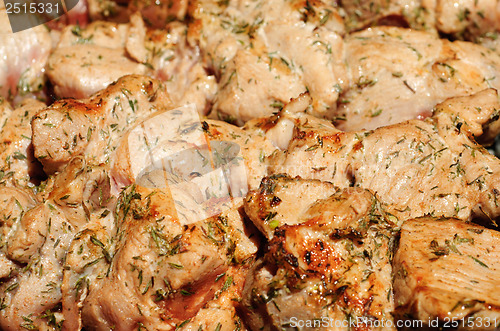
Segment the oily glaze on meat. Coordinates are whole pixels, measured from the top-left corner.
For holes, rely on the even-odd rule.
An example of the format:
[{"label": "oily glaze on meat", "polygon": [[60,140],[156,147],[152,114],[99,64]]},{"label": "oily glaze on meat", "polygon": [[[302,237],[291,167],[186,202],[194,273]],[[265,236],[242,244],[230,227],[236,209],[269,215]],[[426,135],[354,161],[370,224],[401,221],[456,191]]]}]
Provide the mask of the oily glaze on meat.
[{"label": "oily glaze on meat", "polygon": [[342,63],[343,44],[340,36],[343,32],[342,20],[334,8],[320,1],[311,2],[311,6],[301,1],[284,2],[280,1],[265,1],[247,2],[231,1],[226,4],[214,1],[197,1],[193,4],[192,15],[195,19],[189,27],[188,35],[190,42],[199,46],[204,61],[219,79],[219,89],[216,96],[212,117],[229,120],[241,124],[253,118],[268,115],[278,110],[291,99],[308,90],[313,100],[312,113],[327,117],[335,107],[339,91],[347,84],[345,69]]},{"label": "oily glaze on meat", "polygon": [[438,32],[462,39],[469,40],[478,40],[500,30],[498,19],[500,12],[500,8],[497,1],[491,0],[482,0],[474,1],[470,0],[460,1],[447,0],[389,1],[352,1],[339,1],[347,14],[346,24],[349,30],[357,30],[374,25],[391,25],[426,30],[434,33]]},{"label": "oily glaze on meat", "polygon": [[162,29],[165,25],[173,20],[182,20],[186,14],[188,5],[188,1],[184,0],[166,1],[168,0],[150,1],[145,1],[141,0],[137,1],[119,0],[88,0],[89,15],[92,20],[101,20],[122,23],[126,23],[135,12],[140,12],[150,26],[154,26]]},{"label": "oily glaze on meat", "polygon": [[[279,226],[267,246],[264,258],[256,265],[247,278],[242,305],[246,308],[248,324],[252,330],[293,329],[294,320],[330,320],[334,321],[369,319],[369,320],[392,319],[391,313],[393,309],[391,282],[391,224],[375,197],[367,191],[355,188],[350,188],[309,204],[309,209],[297,214],[297,223]],[[375,329],[361,324],[352,328],[347,324],[342,327],[328,324],[324,330],[371,330]],[[296,180],[296,185],[305,184],[302,188],[304,193],[314,195],[314,190],[310,191],[307,181]],[[252,217],[252,221],[259,227],[267,227],[268,220]],[[268,183],[263,183],[261,190],[268,190]],[[274,191],[266,194],[273,195]]]},{"label": "oily glaze on meat", "polygon": [[122,76],[132,74],[148,75],[165,82],[174,103],[179,106],[194,102],[200,114],[205,114],[210,108],[217,86],[214,76],[208,74],[200,60],[199,49],[188,45],[186,39],[186,25],[177,22],[169,25],[167,31],[147,28],[142,17],[136,14],[131,16],[129,24],[119,24],[97,21],[84,28],[77,26],[68,26],[62,31],[59,43],[50,56],[47,74],[53,85],[57,96],[62,97],[85,98],[103,89]]},{"label": "oily glaze on meat", "polygon": [[274,153],[268,160],[270,174],[286,173],[292,176],[329,181],[340,187],[354,186],[371,189],[391,213],[402,219],[427,215],[455,217],[466,220],[474,217],[495,219],[500,216],[497,200],[499,196],[498,183],[499,160],[475,142],[473,136],[479,137],[490,124],[496,136],[499,106],[496,91],[487,90],[470,97],[450,99],[437,106],[434,116],[424,120],[413,120],[371,131],[343,132],[329,128],[329,123],[318,126],[319,120],[303,114],[295,117],[283,116],[279,121],[291,121],[295,126],[292,137],[286,150]]},{"label": "oily glaze on meat", "polygon": [[[295,329],[294,320],[329,321],[328,329],[372,330],[370,323],[408,318],[496,317],[497,230],[500,162],[479,144],[492,144],[500,130],[497,67],[500,61],[494,49],[497,5],[491,1],[372,2],[281,0],[89,1],[88,5],[91,23],[63,27],[50,33],[53,48],[48,64],[39,53],[48,34],[35,29],[41,45],[26,41],[18,58],[26,59],[37,74],[29,72],[29,87],[23,90],[11,52],[6,54],[8,85],[23,93],[35,91],[34,81],[51,80],[45,89],[56,102],[49,104],[7,96],[14,105],[1,104],[0,153],[0,330],[254,330]],[[356,31],[370,24],[410,26],[425,32],[386,26]],[[481,42],[489,48],[453,39]]]},{"label": "oily glaze on meat", "polygon": [[0,5],[0,96],[12,100],[16,96],[39,92],[42,88],[44,84],[44,68],[47,62],[52,45],[51,37],[48,31],[44,26],[40,26],[12,34],[12,31],[3,2]]},{"label": "oily glaze on meat", "polygon": [[[438,318],[443,322],[444,318],[460,321],[460,327],[464,326],[461,320],[470,321],[466,326],[475,326],[477,330],[497,329],[494,320],[500,316],[500,309],[498,279],[500,275],[499,254],[500,236],[498,232],[455,219],[434,219],[425,217],[407,221],[403,224],[398,248],[394,258],[394,299],[397,313],[425,321]],[[490,318],[490,323],[480,324],[481,319]]]},{"label": "oily glaze on meat", "polygon": [[134,38],[132,29],[134,25],[130,26],[124,24],[120,25],[104,22],[96,22],[83,29],[78,26],[68,26],[62,31],[59,43],[49,58],[47,74],[53,85],[55,93],[60,97],[85,98],[105,88],[120,77],[129,74],[145,74],[149,69],[133,56],[129,57],[125,46],[127,39]]},{"label": "oily glaze on meat", "polygon": [[417,118],[422,119],[431,115],[435,105],[449,97],[470,95],[487,88],[500,88],[500,57],[497,53],[478,45],[459,41],[451,42],[437,37],[429,33],[391,27],[377,27],[355,33],[346,38],[346,60],[350,73],[350,89],[344,92],[339,101],[340,105],[336,112],[337,124],[339,128],[348,131],[355,131],[363,129],[372,129]]},{"label": "oily glaze on meat", "polygon": [[142,76],[124,76],[113,84],[88,99],[83,100],[63,99],[56,102],[32,118],[32,142],[35,156],[41,161],[47,174],[51,174],[63,168],[67,162],[77,155],[84,155],[93,164],[98,164],[109,161],[110,154],[115,150],[124,131],[136,121],[145,118],[152,113],[167,108],[170,104],[170,100],[163,84],[155,80]]},{"label": "oily glaze on meat", "polygon": [[[138,325],[161,330],[172,330],[181,323],[194,317],[205,304],[214,298],[218,300],[238,276],[231,276],[230,265],[236,262],[240,263],[254,254],[256,250],[255,244],[245,245],[245,237],[239,236],[239,231],[244,230],[240,215],[236,210],[223,213],[216,217],[193,223],[182,222],[177,218],[175,205],[168,192],[133,186],[124,191],[118,203],[119,216],[116,226],[116,245],[109,270],[109,277],[95,280],[90,286],[89,293],[83,300],[82,317],[84,326],[97,330],[105,330],[112,328],[119,330],[135,330]],[[220,309],[228,309],[232,305],[227,301]],[[117,306],[124,315],[116,315]]]},{"label": "oily glaze on meat", "polygon": [[88,214],[94,210],[92,203],[93,193],[96,189],[95,180],[101,176],[103,169],[87,167],[81,158],[75,158],[54,181],[50,194],[44,199],[35,205],[28,198],[24,205],[18,204],[25,208],[10,230],[5,238],[5,253],[10,260],[23,266],[8,276],[2,284],[2,294],[0,299],[3,308],[0,312],[0,325],[3,330],[17,330],[21,327],[41,327],[52,321],[40,317],[52,309],[58,311],[56,307],[61,300],[61,282],[64,271],[64,261],[66,257],[66,253],[75,234],[87,221]]},{"label": "oily glaze on meat", "polygon": [[0,153],[0,171],[2,184],[19,187],[24,187],[31,182],[36,182],[43,178],[43,174],[39,162],[34,158],[31,142],[31,118],[45,107],[45,103],[31,99],[26,99],[17,107],[13,111],[4,99],[2,104],[3,110],[3,116],[6,117],[2,125],[3,128],[0,134],[0,144],[2,147]]}]

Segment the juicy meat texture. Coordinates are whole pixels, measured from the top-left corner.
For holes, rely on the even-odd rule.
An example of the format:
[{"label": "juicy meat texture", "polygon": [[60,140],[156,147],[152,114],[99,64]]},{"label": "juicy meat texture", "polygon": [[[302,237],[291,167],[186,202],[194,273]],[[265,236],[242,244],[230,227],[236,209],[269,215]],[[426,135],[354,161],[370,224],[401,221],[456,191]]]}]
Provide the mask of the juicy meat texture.
[{"label": "juicy meat texture", "polygon": [[[459,320],[464,318],[471,321],[479,318],[495,320],[500,316],[500,308],[498,280],[500,273],[499,256],[500,232],[454,219],[435,219],[425,217],[406,221],[401,228],[400,242],[393,261],[394,271],[394,298],[397,312],[401,316],[405,315],[425,321],[438,318],[442,321],[446,318]],[[497,325],[484,325],[484,329],[495,329]],[[480,326],[476,320],[474,325]]]},{"label": "juicy meat texture", "polygon": [[137,1],[119,0],[88,0],[89,13],[90,17],[93,21],[102,20],[123,23],[128,22],[129,18],[136,12],[140,12],[147,21],[149,25],[159,28],[165,27],[165,25],[173,20],[183,20],[187,12],[188,6],[188,0],[165,0],[151,1],[141,0]]},{"label": "juicy meat texture", "polygon": [[165,82],[175,105],[195,104],[200,114],[206,114],[211,107],[217,88],[215,76],[208,73],[200,59],[199,48],[190,46],[186,39],[186,25],[175,21],[163,30],[148,28],[139,14],[130,16],[130,23],[120,24],[99,21],[92,23],[84,29],[77,26],[68,26],[62,31],[59,43],[50,56],[47,74],[54,87],[54,92],[60,97],[85,98],[105,88],[111,83],[124,75],[133,74],[141,74],[151,76]]},{"label": "juicy meat texture", "polygon": [[25,99],[13,111],[4,99],[1,106],[4,119],[0,133],[0,146],[2,146],[0,153],[0,165],[1,183],[8,186],[24,187],[43,178],[43,172],[39,163],[34,157],[33,150],[31,143],[31,117],[47,106],[43,103],[32,99]]},{"label": "juicy meat texture", "polygon": [[500,55],[482,46],[467,42],[456,41],[451,42],[426,32],[392,27],[378,27],[368,29],[351,35],[346,38],[346,60],[350,76],[350,88],[342,94],[336,114],[338,128],[348,131],[355,131],[363,129],[371,129],[412,119],[430,116],[435,105],[450,97],[470,95],[487,88],[500,88]]},{"label": "juicy meat texture", "polygon": [[250,191],[245,200],[245,211],[249,218],[253,220],[256,227],[270,240],[273,236],[274,230],[278,227],[285,225],[294,225],[302,223],[301,216],[316,200],[324,199],[335,193],[336,189],[331,183],[318,180],[309,180],[297,178],[290,178],[284,175],[276,175],[278,176],[264,177],[260,185],[259,189]]},{"label": "juicy meat texture", "polygon": [[39,26],[26,30],[15,33],[12,33],[7,14],[2,2],[0,9],[0,96],[11,100],[17,95],[24,95],[31,93],[39,92],[42,88],[44,84],[44,68],[46,64],[51,50],[52,42],[49,31],[43,26]]},{"label": "juicy meat texture", "polygon": [[194,103],[200,114],[205,115],[210,111],[218,86],[215,75],[206,71],[206,65],[202,62],[199,48],[189,44],[186,37],[187,31],[187,25],[176,22],[168,25],[166,30],[156,30],[148,29],[144,41],[144,47],[148,51],[146,55],[147,61],[154,70],[153,76],[158,79],[165,82],[174,104],[179,106]]},{"label": "juicy meat texture", "polygon": [[383,0],[357,2],[348,0],[340,1],[342,7],[346,12],[346,26],[349,31],[359,30],[374,25],[391,25],[429,31],[435,33],[439,32],[460,39],[476,41],[500,30],[498,19],[500,12],[500,7],[497,1],[491,0],[480,0],[476,1],[468,0],[459,1],[447,0],[420,0],[416,1],[396,0],[387,1]]},{"label": "juicy meat texture", "polygon": [[157,111],[167,109],[171,103],[163,84],[153,79],[143,76],[130,75],[121,78],[107,88],[84,100],[64,99],[58,101],[36,115],[32,120],[32,141],[35,157],[39,159],[43,166],[46,173],[51,174],[62,169],[72,158],[78,155],[84,155],[89,163],[97,165],[104,162],[108,162],[110,157],[118,145],[121,135],[136,122]]},{"label": "juicy meat texture", "polygon": [[[296,224],[279,226],[267,246],[265,255],[260,262],[256,264],[246,280],[242,305],[247,311],[247,322],[252,330],[270,330],[282,327],[294,322],[293,317],[298,320],[329,319],[336,321],[366,319],[371,320],[392,319],[393,304],[391,280],[391,247],[392,243],[391,224],[378,201],[369,191],[356,188],[348,188],[325,198],[321,198],[309,204],[309,208],[298,214]],[[350,330],[349,324],[339,328],[333,323],[324,329],[331,330]],[[252,221],[260,227],[267,225],[265,220],[251,217]],[[360,324],[353,330],[368,330],[375,329]],[[304,194],[309,194],[310,183],[304,181]],[[296,179],[296,186],[300,187],[302,181]],[[264,191],[268,183],[263,183]]]},{"label": "juicy meat texture", "polygon": [[[5,252],[7,257],[21,266],[16,272],[9,275],[2,284],[2,295],[0,299],[4,308],[0,314],[0,325],[3,330],[17,330],[21,327],[39,327],[46,326],[52,322],[42,316],[52,310],[57,311],[57,306],[61,300],[61,282],[63,277],[66,254],[74,236],[85,224],[89,215],[103,201],[96,200],[94,192],[100,186],[100,196],[106,200],[105,185],[99,182],[99,178],[103,175],[104,169],[88,167],[81,158],[76,158],[54,179],[49,195],[34,205],[32,197],[26,194],[16,203],[23,211],[13,222],[5,239]],[[16,199],[20,196],[20,192],[13,195]],[[94,201],[98,202],[97,206]]]},{"label": "juicy meat texture", "polygon": [[279,120],[290,121],[295,125],[293,135],[286,150],[274,153],[268,160],[270,174],[286,173],[291,176],[329,181],[340,187],[354,186],[371,189],[392,214],[401,220],[426,215],[456,217],[469,221],[472,217],[496,219],[500,216],[498,183],[499,160],[475,141],[474,137],[479,137],[491,127],[496,136],[499,104],[495,90],[486,90],[471,97],[452,98],[437,106],[433,116],[424,120],[413,120],[371,131],[343,132],[333,129],[329,123],[317,125],[320,120],[304,115],[294,117],[284,116]]},{"label": "juicy meat texture", "polygon": [[54,92],[60,97],[85,98],[103,89],[122,76],[129,74],[144,74],[148,72],[148,68],[138,60],[128,54],[125,45],[127,39],[134,39],[133,30],[133,23],[120,25],[106,22],[96,22],[83,29],[76,25],[64,27],[58,44],[50,56],[47,69],[47,75],[54,86]]},{"label": "juicy meat texture", "polygon": [[[118,330],[135,330],[139,324],[149,329],[172,330],[184,321],[193,318],[208,301],[219,299],[237,277],[231,275],[230,266],[235,263],[241,263],[254,255],[257,247],[245,236],[241,236],[240,231],[245,231],[245,226],[242,222],[242,215],[235,209],[229,209],[218,216],[195,222],[184,221],[177,216],[178,210],[168,190],[149,189],[133,185],[122,192],[117,206],[118,216],[116,223],[115,246],[112,259],[108,268],[109,276],[96,280],[90,284],[89,292],[83,300],[82,317],[84,327],[99,330],[114,328]],[[227,302],[220,308],[229,309],[232,305]],[[236,294],[241,291],[241,281],[238,282],[240,289],[234,289]],[[119,316],[116,311],[125,312]]]},{"label": "juicy meat texture", "polygon": [[342,62],[343,54],[343,23],[335,8],[321,1],[308,2],[298,1],[287,2],[279,1],[257,1],[253,3],[230,1],[226,4],[213,1],[197,1],[192,6],[192,15],[194,20],[189,27],[188,37],[191,43],[199,46],[204,61],[219,79],[219,88],[215,100],[212,117],[229,120],[241,124],[253,118],[269,115],[279,109],[293,98],[308,90],[312,98],[311,112],[320,116],[329,117],[335,108],[339,92],[347,86],[346,70]]},{"label": "juicy meat texture", "polygon": [[[205,196],[215,195],[220,197],[231,196],[237,199],[244,196],[249,188],[256,188],[267,171],[264,158],[274,152],[275,147],[263,132],[253,127],[240,128],[224,122],[213,120],[201,120],[193,107],[186,106],[163,112],[158,112],[130,129],[121,140],[112,163],[113,186],[118,193],[122,188],[136,182],[143,186],[146,181],[150,186],[160,188],[172,185],[180,188],[187,185],[198,193],[193,195],[200,204]],[[210,214],[213,206],[209,204],[203,208]],[[215,152],[209,158],[208,145]],[[196,183],[190,181],[197,176]],[[226,192],[224,188],[229,188],[231,192]]]}]

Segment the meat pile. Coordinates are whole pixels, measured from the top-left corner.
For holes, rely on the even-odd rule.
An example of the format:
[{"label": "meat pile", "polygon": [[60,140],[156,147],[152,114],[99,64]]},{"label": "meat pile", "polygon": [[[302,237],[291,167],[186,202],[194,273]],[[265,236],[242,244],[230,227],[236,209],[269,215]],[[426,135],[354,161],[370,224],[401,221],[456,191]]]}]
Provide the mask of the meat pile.
[{"label": "meat pile", "polygon": [[[0,330],[267,330],[323,328],[327,330],[402,330],[409,321],[432,327],[450,325],[463,329],[495,330],[500,323],[500,236],[497,226],[500,215],[500,160],[487,150],[500,132],[500,51],[495,49],[500,7],[495,1],[404,1],[202,0],[148,1],[84,0],[58,21],[26,31],[0,34],[1,99],[0,162]],[[5,7],[0,22],[8,28]]]}]

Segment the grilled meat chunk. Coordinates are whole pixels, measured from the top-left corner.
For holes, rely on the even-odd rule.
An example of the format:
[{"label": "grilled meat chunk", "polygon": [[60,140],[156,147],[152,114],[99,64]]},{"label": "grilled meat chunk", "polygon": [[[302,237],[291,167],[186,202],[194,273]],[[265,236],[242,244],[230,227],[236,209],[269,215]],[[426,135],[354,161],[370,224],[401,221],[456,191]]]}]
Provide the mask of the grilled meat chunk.
[{"label": "grilled meat chunk", "polygon": [[6,185],[21,186],[26,186],[31,182],[35,182],[43,178],[43,173],[40,165],[34,156],[31,141],[31,118],[37,113],[47,106],[43,103],[32,99],[26,99],[21,102],[19,106],[12,111],[5,100],[2,102],[2,114],[5,118],[0,133],[0,164],[1,182]]},{"label": "grilled meat chunk", "polygon": [[346,37],[346,61],[350,76],[350,88],[341,95],[339,107],[336,112],[337,126],[345,131],[355,131],[363,129],[372,129],[417,118],[422,119],[431,115],[435,105],[450,97],[471,95],[487,88],[500,88],[500,55],[480,45],[459,41],[451,42],[426,32],[392,27],[378,27],[368,29]]},{"label": "grilled meat chunk", "polygon": [[13,34],[3,1],[0,5],[0,96],[9,99],[11,102],[17,94],[21,96],[31,93],[39,92],[42,88],[44,84],[44,68],[47,62],[52,46],[51,36],[47,29],[43,26],[39,26],[15,33]]},{"label": "grilled meat chunk", "polygon": [[347,29],[352,31],[375,25],[390,25],[430,31],[435,34],[439,32],[454,38],[477,41],[489,35],[493,35],[500,30],[498,19],[500,9],[497,2],[493,0],[480,0],[476,1],[468,0],[463,1],[443,0],[428,1],[424,0],[412,1],[390,0],[362,1],[358,2],[348,1],[339,1],[346,13],[346,21]]},{"label": "grilled meat chunk", "polygon": [[[42,315],[48,311],[57,309],[62,297],[61,288],[66,254],[74,236],[87,222],[89,213],[93,211],[93,202],[95,195],[94,179],[102,175],[104,169],[89,167],[83,162],[82,158],[75,158],[54,181],[52,190],[47,199],[33,206],[29,201],[19,217],[15,221],[7,235],[5,252],[9,259],[23,265],[22,269],[10,275],[1,286],[2,290],[1,301],[4,308],[0,312],[0,325],[3,330],[17,330],[22,326],[42,327],[47,322]],[[106,195],[100,195],[105,199]]]},{"label": "grilled meat chunk", "polygon": [[336,188],[330,183],[317,180],[307,180],[298,178],[291,178],[284,175],[277,175],[263,178],[259,188],[250,192],[245,199],[245,211],[249,218],[253,220],[256,226],[268,239],[272,238],[275,229],[283,225],[293,225],[302,223],[301,215],[310,208],[310,205],[319,199],[324,199],[336,192]]},{"label": "grilled meat chunk", "polygon": [[[299,221],[292,225],[283,225],[277,228],[272,239],[269,243],[264,257],[254,268],[247,278],[242,305],[246,308],[248,324],[252,330],[293,329],[298,320],[309,320],[332,321],[327,324],[326,330],[348,330],[352,326],[350,322],[340,327],[335,321],[355,320],[353,330],[373,330],[368,321],[387,319],[392,320],[393,305],[391,279],[391,224],[376,198],[368,191],[356,188],[349,188],[310,204],[310,208],[298,216]],[[257,225],[263,222],[260,218],[251,218]],[[305,181],[304,194],[308,193],[309,183]]]},{"label": "grilled meat chunk", "polygon": [[58,101],[36,115],[32,121],[32,141],[35,157],[39,159],[43,166],[46,173],[51,174],[63,168],[69,160],[78,155],[84,155],[90,164],[98,164],[109,161],[110,156],[116,148],[122,135],[136,121],[142,119],[159,110],[167,109],[170,105],[170,100],[163,84],[155,80],[142,76],[129,75],[121,78],[107,88],[84,100],[64,99]]},{"label": "grilled meat chunk", "polygon": [[335,8],[322,1],[307,2],[299,1],[261,1],[251,2],[230,1],[225,3],[210,1],[194,1],[192,15],[195,19],[189,27],[189,39],[192,44],[199,46],[204,61],[220,80],[212,116],[216,118],[230,120],[240,124],[254,118],[271,114],[295,97],[308,90],[312,98],[311,112],[320,116],[329,116],[334,108],[340,91],[347,86],[346,71],[343,62],[342,21]]},{"label": "grilled meat chunk", "polygon": [[[59,42],[49,59],[47,75],[54,86],[55,93],[60,97],[85,98],[105,88],[110,84],[126,74],[144,74],[148,73],[148,68],[141,63],[140,59],[134,58],[133,54],[137,54],[137,50],[128,56],[126,43],[130,44],[133,40],[138,38],[138,32],[133,30],[141,30],[140,21],[121,25],[105,22],[96,22],[83,29],[78,26],[68,26],[63,29]],[[144,47],[143,42],[140,46]]]},{"label": "grilled meat chunk", "polygon": [[[199,183],[200,196],[223,195],[227,193],[236,198],[244,197],[249,188],[257,187],[267,170],[263,160],[276,149],[263,133],[252,127],[242,129],[224,122],[213,120],[201,121],[194,107],[185,106],[167,111],[154,113],[151,117],[138,124],[126,133],[116,151],[116,156],[112,163],[113,185],[117,193],[122,188],[136,182],[148,182],[151,187],[164,188],[169,185],[186,185],[196,177],[195,181]],[[231,192],[223,191],[229,186]],[[190,190],[197,189],[191,185]],[[207,206],[209,211],[212,206]]]},{"label": "grilled meat chunk", "polygon": [[340,132],[334,129],[327,130],[328,124],[321,126],[315,125],[319,121],[303,114],[294,118],[284,115],[295,123],[294,134],[286,150],[277,152],[268,158],[270,174],[286,173],[291,176],[328,181],[342,188],[352,186],[370,189],[390,211],[401,220],[426,215],[456,217],[466,220],[476,217],[494,219],[500,217],[500,211],[497,201],[499,197],[498,185],[500,166],[500,161],[475,141],[474,137],[480,137],[485,130],[494,129],[490,134],[496,135],[499,108],[496,91],[487,90],[470,97],[450,99],[437,106],[433,116],[424,120],[413,120],[371,131],[351,132]]},{"label": "grilled meat chunk", "polygon": [[[406,220],[401,229],[400,242],[393,261],[394,271],[394,298],[397,312],[400,316],[407,315],[427,322],[437,318],[444,322],[444,318],[459,321],[458,326],[471,326],[482,329],[496,329],[495,321],[500,317],[500,296],[498,282],[500,275],[499,252],[500,238],[499,232],[461,221],[457,219],[437,219],[429,217]],[[481,320],[487,321],[486,317],[490,318],[490,323],[479,324]],[[466,322],[460,321],[465,318]]]},{"label": "grilled meat chunk", "polygon": [[[140,325],[144,327],[169,330],[194,317],[202,307],[221,290],[226,291],[230,284],[223,276],[228,270],[233,260],[233,256],[245,260],[252,257],[256,250],[254,244],[242,245],[246,238],[238,233],[244,229],[240,215],[236,209],[229,209],[218,216],[199,221],[186,220],[177,216],[179,211],[168,190],[150,189],[134,185],[123,191],[118,203],[118,216],[116,223],[115,248],[107,277],[97,278],[90,287],[90,291],[83,302],[82,315],[84,327],[99,330],[105,330],[111,327],[121,330],[134,330]],[[115,314],[117,307],[124,315]]]},{"label": "grilled meat chunk", "polygon": [[122,23],[126,23],[135,12],[140,12],[148,24],[159,28],[163,28],[168,23],[173,20],[182,20],[186,15],[188,4],[188,0],[175,0],[171,1],[161,0],[153,2],[149,1],[107,0],[88,0],[89,14],[91,19],[95,21],[101,20]]}]

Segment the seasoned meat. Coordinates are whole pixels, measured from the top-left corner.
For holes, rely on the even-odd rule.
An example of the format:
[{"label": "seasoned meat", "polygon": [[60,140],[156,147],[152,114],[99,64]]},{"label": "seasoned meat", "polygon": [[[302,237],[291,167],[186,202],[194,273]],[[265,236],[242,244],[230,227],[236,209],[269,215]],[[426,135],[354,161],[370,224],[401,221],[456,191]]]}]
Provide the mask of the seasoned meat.
[{"label": "seasoned meat", "polygon": [[383,0],[367,1],[363,0],[358,2],[350,0],[341,0],[341,5],[346,13],[346,27],[348,31],[355,31],[375,25],[390,25],[425,30],[436,33],[435,18],[436,13],[435,11],[436,3],[442,0],[435,0],[431,1],[423,0],[414,1],[396,0]]},{"label": "seasoned meat", "polygon": [[14,224],[17,224],[25,212],[31,209],[37,202],[31,190],[24,188],[6,187],[8,186],[3,184],[0,188],[0,208],[1,212],[0,217],[1,221],[0,226],[0,278],[7,278],[15,272],[19,267],[12,261],[6,257],[6,251],[5,249],[7,241],[13,229]]},{"label": "seasoned meat", "polygon": [[38,92],[42,89],[44,82],[43,76],[44,70],[52,45],[50,34],[45,27],[39,26],[26,30],[15,33],[10,32],[12,31],[3,2],[0,5],[0,96],[11,100],[17,95],[23,95]]},{"label": "seasoned meat", "polygon": [[467,42],[451,42],[437,37],[429,33],[391,27],[379,27],[369,29],[353,34],[346,38],[346,61],[350,74],[350,89],[343,94],[339,102],[340,106],[336,112],[337,124],[339,128],[348,131],[355,131],[363,129],[372,129],[386,125],[402,122],[409,119],[424,118],[431,115],[434,106],[449,97],[470,95],[487,88],[500,88],[500,55],[484,47]]},{"label": "seasoned meat", "polygon": [[[266,165],[262,162],[266,155],[270,155],[275,149],[271,142],[258,134],[253,127],[242,129],[224,122],[213,120],[201,121],[194,107],[185,106],[164,112],[155,113],[149,118],[133,127],[123,138],[118,146],[112,166],[113,183],[116,191],[137,181],[141,182],[145,181],[154,187],[164,188],[171,185],[180,186],[192,184],[196,181],[199,185],[191,185],[189,190],[201,191],[197,200],[200,204],[204,196],[221,196],[244,197],[248,189],[257,187],[266,173]],[[211,210],[212,205],[208,205],[206,211]],[[227,192],[228,185],[231,192]],[[193,177],[198,177],[192,182]]]},{"label": "seasoned meat", "polygon": [[96,22],[83,29],[78,26],[67,26],[62,32],[60,40],[57,46],[49,57],[47,74],[54,87],[55,93],[60,97],[85,98],[105,88],[120,77],[129,74],[147,74],[148,68],[137,59],[128,56],[125,46],[126,41],[134,38],[134,22],[129,25],[124,24],[120,25],[103,22]]},{"label": "seasoned meat", "polygon": [[253,220],[258,229],[270,240],[273,236],[274,230],[278,227],[284,225],[294,225],[302,223],[301,215],[310,208],[310,205],[319,199],[324,199],[336,192],[336,188],[330,183],[317,180],[308,180],[297,178],[292,178],[282,175],[264,177],[258,190],[253,190],[246,196],[245,203],[245,211],[249,218]]},{"label": "seasoned meat", "polygon": [[162,30],[147,28],[140,14],[131,15],[129,24],[117,24],[106,22],[94,22],[84,29],[79,26],[68,26],[63,30],[60,40],[49,61],[48,76],[54,86],[55,93],[60,97],[85,98],[105,88],[111,83],[124,75],[133,74],[144,74],[164,81],[175,105],[185,105],[194,102],[202,115],[208,112],[217,89],[216,77],[208,73],[200,59],[199,48],[188,45],[186,38],[186,24],[171,23],[166,30]]},{"label": "seasoned meat", "polygon": [[489,134],[495,136],[498,130],[498,112],[500,108],[495,90],[486,90],[473,96],[450,99],[437,106],[433,116],[424,120],[413,120],[371,131],[349,132],[340,132],[334,129],[327,130],[329,123],[319,126],[314,123],[322,121],[303,114],[294,118],[283,115],[295,123],[294,132],[286,150],[274,153],[268,160],[270,174],[286,173],[291,176],[329,181],[340,187],[356,186],[369,189],[376,194],[389,211],[401,220],[426,215],[456,217],[466,220],[476,217],[496,219],[500,216],[497,200],[499,196],[498,187],[500,161],[475,141],[474,137],[480,138],[484,131],[494,129]]},{"label": "seasoned meat", "polygon": [[25,186],[29,183],[43,178],[43,173],[40,165],[34,157],[31,142],[31,118],[37,113],[45,107],[45,103],[31,99],[25,99],[18,107],[12,110],[4,99],[1,106],[3,109],[2,114],[5,119],[2,124],[0,135],[0,165],[1,183],[6,185]]},{"label": "seasoned meat", "polygon": [[32,141],[35,157],[40,160],[46,173],[50,174],[62,169],[69,160],[78,155],[84,155],[90,164],[98,164],[109,161],[110,156],[116,148],[122,135],[129,128],[138,120],[143,119],[157,111],[167,109],[170,105],[170,100],[163,84],[155,80],[142,76],[124,76],[107,88],[84,100],[64,99],[58,101],[36,115],[32,121]]},{"label": "seasoned meat", "polygon": [[[218,216],[195,222],[178,218],[176,204],[167,190],[149,189],[134,185],[123,191],[118,203],[118,217],[116,221],[116,246],[107,277],[97,278],[90,286],[89,293],[83,301],[82,318],[84,327],[96,330],[106,330],[113,327],[119,330],[135,330],[139,325],[147,328],[171,330],[186,320],[193,318],[206,303],[228,289],[232,282],[228,280],[230,265],[236,261],[240,263],[252,257],[256,250],[255,244],[242,245],[248,238],[241,236],[240,231],[244,230],[240,214],[234,209],[228,210]],[[125,315],[116,314],[117,309]],[[233,323],[228,320],[222,323]]]},{"label": "seasoned meat", "polygon": [[214,1],[197,1],[193,6],[192,14],[195,19],[188,32],[190,42],[199,46],[205,62],[220,78],[218,92],[216,96],[212,117],[229,120],[241,124],[251,119],[271,114],[305,91],[309,91],[312,98],[311,112],[320,116],[330,116],[335,108],[339,92],[347,86],[346,71],[343,62],[342,21],[335,8],[321,1],[308,2],[298,1],[285,2],[277,0],[249,2],[230,1],[226,4]]},{"label": "seasoned meat", "polygon": [[[254,268],[246,280],[242,305],[246,308],[248,324],[252,330],[294,329],[298,320],[305,321],[319,320],[323,322],[327,321],[326,330],[372,330],[369,324],[360,321],[392,320],[393,305],[391,279],[391,224],[376,198],[366,190],[349,188],[312,203],[309,208],[298,216],[298,222],[292,225],[282,225],[276,229],[273,238],[269,243],[264,257]],[[339,327],[335,321],[355,321],[353,326],[350,322]],[[309,193],[309,183],[304,181],[304,194]],[[251,218],[254,223],[259,224],[264,220]],[[300,186],[301,181],[297,180],[296,185]]]},{"label": "seasoned meat", "polygon": [[188,0],[165,0],[151,1],[141,0],[137,1],[119,0],[88,0],[89,13],[91,20],[102,20],[123,23],[127,22],[132,15],[139,11],[148,23],[148,24],[162,29],[166,24],[173,20],[182,20],[187,12]]},{"label": "seasoned meat", "polygon": [[476,41],[490,34],[495,34],[500,28],[498,21],[500,9],[496,0],[480,0],[476,1],[468,0],[459,1],[447,0],[436,0],[432,1],[424,0],[413,1],[397,0],[356,1],[340,0],[341,4],[346,13],[346,23],[348,30],[352,31],[375,25],[391,25],[424,30],[434,33],[438,32],[461,39]]},{"label": "seasoned meat", "polygon": [[189,45],[186,37],[187,31],[187,26],[178,22],[167,25],[167,30],[147,30],[144,42],[144,47],[149,51],[146,55],[148,64],[150,64],[154,71],[153,76],[165,83],[174,104],[179,106],[194,103],[199,113],[205,116],[210,109],[217,91],[217,83],[215,75],[206,71],[206,66],[201,60],[200,51],[197,46]]},{"label": "seasoned meat", "polygon": [[[75,158],[54,181],[54,186],[47,199],[35,205],[29,201],[18,203],[25,208],[12,226],[6,238],[6,254],[9,259],[23,265],[19,273],[12,273],[2,284],[2,292],[0,300],[3,308],[0,313],[0,325],[3,330],[17,330],[21,327],[39,327],[48,321],[44,320],[42,315],[52,309],[56,310],[61,298],[61,284],[66,254],[74,236],[87,221],[88,214],[95,209],[92,204],[95,189],[95,179],[102,175],[104,169],[88,167],[81,158]],[[107,199],[106,195],[101,191],[102,199]]]},{"label": "seasoned meat", "polygon": [[[496,231],[454,219],[437,219],[428,217],[406,220],[401,229],[400,242],[393,261],[394,271],[394,298],[397,312],[401,316],[405,315],[425,321],[439,319],[443,322],[445,318],[449,321],[456,320],[461,327],[466,326],[484,330],[497,328],[495,321],[500,317],[500,296],[498,282],[500,274],[499,257],[500,234]],[[486,322],[490,318],[489,323],[482,323],[481,318]],[[465,318],[465,322],[459,320]]]}]

